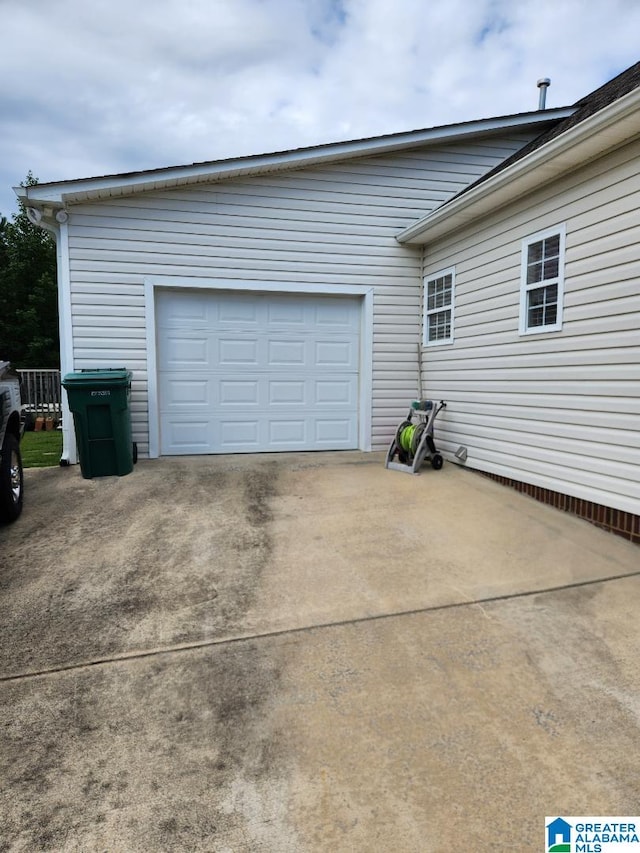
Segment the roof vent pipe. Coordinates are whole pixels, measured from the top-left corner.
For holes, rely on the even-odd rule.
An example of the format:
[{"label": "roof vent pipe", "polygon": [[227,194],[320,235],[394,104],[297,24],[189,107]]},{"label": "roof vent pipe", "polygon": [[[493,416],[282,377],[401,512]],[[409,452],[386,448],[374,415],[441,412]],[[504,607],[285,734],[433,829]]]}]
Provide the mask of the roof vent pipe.
[{"label": "roof vent pipe", "polygon": [[537,81],[537,85],[540,90],[539,101],[538,110],[544,110],[546,105],[546,96],[547,90],[551,83],[550,78],[542,78]]}]

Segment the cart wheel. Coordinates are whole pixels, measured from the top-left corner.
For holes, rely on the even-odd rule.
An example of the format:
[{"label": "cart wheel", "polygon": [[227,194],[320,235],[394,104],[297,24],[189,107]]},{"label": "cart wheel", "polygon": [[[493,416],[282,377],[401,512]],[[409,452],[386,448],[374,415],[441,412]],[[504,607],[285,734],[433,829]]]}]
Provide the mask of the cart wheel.
[{"label": "cart wheel", "polygon": [[431,461],[431,465],[434,470],[440,470],[443,465],[443,457],[438,452],[432,456]]},{"label": "cart wheel", "polygon": [[136,464],[138,460],[138,450],[137,443],[133,441],[132,450],[132,458],[133,464]]}]

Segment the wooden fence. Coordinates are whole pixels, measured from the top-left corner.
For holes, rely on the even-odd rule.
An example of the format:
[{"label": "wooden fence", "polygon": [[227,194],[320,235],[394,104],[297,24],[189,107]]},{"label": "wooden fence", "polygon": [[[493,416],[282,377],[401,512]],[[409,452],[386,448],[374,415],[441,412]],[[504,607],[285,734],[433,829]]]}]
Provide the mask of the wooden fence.
[{"label": "wooden fence", "polygon": [[31,419],[40,418],[52,418],[56,421],[60,421],[62,416],[62,400],[61,377],[59,370],[41,369],[24,369],[17,371],[20,376],[23,409]]}]

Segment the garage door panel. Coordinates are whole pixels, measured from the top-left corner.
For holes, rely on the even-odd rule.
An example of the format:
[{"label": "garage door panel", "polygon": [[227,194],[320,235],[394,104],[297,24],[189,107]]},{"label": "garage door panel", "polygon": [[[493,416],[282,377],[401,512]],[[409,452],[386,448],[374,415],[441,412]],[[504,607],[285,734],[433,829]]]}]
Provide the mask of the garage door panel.
[{"label": "garage door panel", "polygon": [[259,310],[262,306],[254,301],[249,301],[241,295],[237,297],[227,296],[221,301],[217,302],[217,316],[220,326],[224,328],[227,325],[233,325],[234,327],[258,329],[260,320],[260,314],[264,312]]},{"label": "garage door panel", "polygon": [[218,383],[219,393],[219,397],[218,402],[220,406],[257,406],[260,404],[259,393],[259,384],[257,380],[231,380],[223,379]]},{"label": "garage door panel", "polygon": [[158,383],[160,404],[159,409],[161,418],[164,413],[177,414],[181,412],[190,413],[198,411],[202,417],[214,410],[214,394],[215,388],[209,377],[203,374],[197,375],[189,371],[160,374]]},{"label": "garage door panel", "polygon": [[345,369],[343,370],[354,370],[357,366],[357,354],[355,348],[350,340],[339,341],[335,340],[323,340],[315,342],[314,364],[319,367],[325,368],[327,367]]},{"label": "garage door panel", "polygon": [[335,302],[315,306],[315,324],[326,331],[330,329],[341,331],[352,331],[357,332],[359,328],[360,318],[358,308],[352,304]]},{"label": "garage door panel", "polygon": [[293,406],[291,405],[303,406],[307,404],[309,398],[307,391],[308,380],[302,379],[288,379],[284,380],[274,379],[267,379],[267,388],[268,398],[267,402],[269,406]]},{"label": "garage door panel", "polygon": [[268,339],[266,368],[287,366],[288,367],[303,367],[307,362],[307,356],[305,352],[305,341],[301,340],[286,340]]},{"label": "garage door panel", "polygon": [[179,411],[189,412],[208,411],[213,415],[217,408],[241,410],[245,407],[273,408],[279,410],[285,409],[295,412],[298,407],[303,407],[312,412],[320,412],[328,408],[351,409],[357,406],[358,378],[353,376],[337,379],[327,374],[320,378],[290,375],[287,379],[274,378],[269,375],[249,379],[240,374],[221,378],[215,374],[201,377],[189,371],[160,376],[161,414]]},{"label": "garage door panel", "polygon": [[316,405],[323,406],[344,406],[351,408],[357,405],[357,398],[358,384],[356,376],[342,379],[319,379],[314,381],[314,401]]},{"label": "garage door panel", "polygon": [[210,405],[210,382],[206,379],[198,380],[183,377],[179,378],[165,378],[163,390],[166,404],[169,408],[174,407],[184,408],[187,406],[195,406],[206,407]]},{"label": "garage door panel", "polygon": [[161,454],[192,454],[209,453],[212,439],[210,420],[197,420],[193,418],[177,417],[179,418],[170,418],[164,423],[161,444]]},{"label": "garage door panel", "polygon": [[166,292],[162,293],[162,299],[157,300],[156,315],[156,320],[159,327],[187,329],[192,328],[196,329],[208,328],[210,320],[208,294],[191,293],[189,299],[185,300],[180,292]]},{"label": "garage door panel", "polygon": [[296,447],[304,447],[307,443],[307,432],[305,419],[301,418],[288,420],[282,419],[277,420],[273,419],[269,421],[269,443],[274,446],[291,448],[292,444]]},{"label": "garage door panel", "polygon": [[166,342],[162,352],[162,358],[161,369],[179,369],[184,366],[205,367],[210,363],[210,352],[209,337],[195,332],[190,335],[182,333],[170,332],[165,337]]},{"label": "garage door panel", "polygon": [[220,438],[220,444],[222,449],[228,449],[232,447],[239,449],[257,450],[260,444],[260,425],[258,420],[249,418],[235,418],[237,419],[222,420],[218,422],[219,426],[218,430]]},{"label": "garage door panel", "polygon": [[305,306],[299,302],[297,304],[288,299],[276,298],[267,305],[266,316],[266,322],[270,331],[279,328],[287,329],[305,326],[307,323]]},{"label": "garage door panel", "polygon": [[170,454],[330,449],[348,449],[358,447],[359,357],[360,304],[355,298],[317,297],[292,295],[167,292],[158,293],[158,374],[161,453]]},{"label": "garage door panel", "polygon": [[352,419],[335,416],[323,418],[311,413],[302,417],[294,415],[261,419],[252,419],[244,413],[228,418],[217,416],[207,420],[198,420],[194,417],[170,416],[164,421],[161,452],[168,455],[226,452],[263,452],[267,446],[269,450],[296,451],[306,451],[326,449],[352,449],[357,439],[356,430]]},{"label": "garage door panel", "polygon": [[359,354],[357,343],[350,339],[330,339],[312,340],[286,336],[276,337],[272,335],[237,333],[233,336],[211,333],[204,335],[200,332],[178,332],[170,330],[165,333],[165,341],[158,360],[159,370],[202,369],[207,371],[245,366],[253,371],[305,370],[311,372],[319,368],[352,372],[358,370]]},{"label": "garage door panel", "polygon": [[220,338],[218,341],[218,361],[209,367],[223,367],[228,365],[233,366],[242,364],[247,366],[256,367],[259,363],[259,342],[253,338],[241,339],[243,338]]},{"label": "garage door panel", "polygon": [[341,443],[348,444],[352,438],[352,424],[349,418],[318,418],[315,422],[315,443],[318,445],[329,445],[333,446]]}]

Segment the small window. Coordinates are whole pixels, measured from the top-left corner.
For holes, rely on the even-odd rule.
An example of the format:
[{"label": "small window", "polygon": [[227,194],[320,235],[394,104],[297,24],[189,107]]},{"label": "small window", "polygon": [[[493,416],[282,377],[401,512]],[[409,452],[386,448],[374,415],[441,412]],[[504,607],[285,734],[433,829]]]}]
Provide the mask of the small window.
[{"label": "small window", "polygon": [[562,326],[562,313],[565,245],[565,226],[561,225],[523,240],[522,251],[520,321],[519,334],[528,334],[561,330]]},{"label": "small window", "polygon": [[454,300],[455,270],[449,269],[425,278],[425,286],[424,301],[425,305],[424,316],[424,345],[434,345],[449,344],[453,342],[453,314]]}]

